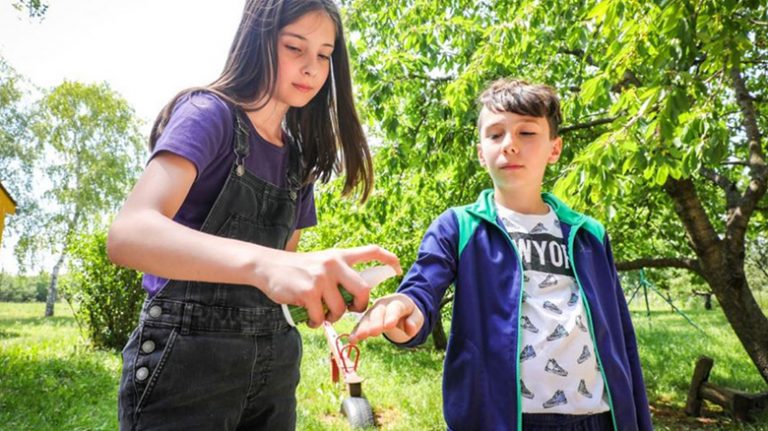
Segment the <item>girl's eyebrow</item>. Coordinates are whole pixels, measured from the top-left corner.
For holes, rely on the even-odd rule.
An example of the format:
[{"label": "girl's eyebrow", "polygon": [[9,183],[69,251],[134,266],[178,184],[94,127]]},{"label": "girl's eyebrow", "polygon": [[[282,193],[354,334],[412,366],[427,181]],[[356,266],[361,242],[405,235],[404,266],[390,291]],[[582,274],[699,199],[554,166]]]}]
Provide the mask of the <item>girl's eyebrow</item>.
[{"label": "girl's eyebrow", "polygon": [[[288,32],[282,32],[282,35],[286,36],[290,36],[303,40],[305,42],[309,40],[305,37],[299,34]],[[335,48],[333,44],[326,43],[322,46],[327,46],[331,48],[331,49]]]}]

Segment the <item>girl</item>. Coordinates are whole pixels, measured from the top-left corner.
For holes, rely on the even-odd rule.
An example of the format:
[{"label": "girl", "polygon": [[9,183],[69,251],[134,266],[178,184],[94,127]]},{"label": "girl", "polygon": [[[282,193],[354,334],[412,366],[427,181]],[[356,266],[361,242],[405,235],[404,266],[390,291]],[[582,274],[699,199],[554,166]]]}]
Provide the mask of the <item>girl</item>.
[{"label": "girl", "polygon": [[372,188],[371,158],[353,103],[348,60],[339,13],[332,0],[248,0],[224,69],[220,77],[207,87],[182,91],[159,113],[150,138],[151,157],[147,167],[111,226],[107,246],[113,262],[146,272],[143,283],[148,295],[137,327],[123,350],[124,365],[119,393],[120,429],[252,429],[279,430],[295,428],[295,390],[299,380],[301,342],[298,332],[287,324],[278,304],[294,304],[307,308],[311,327],[340,318],[346,307],[337,287],[341,285],[354,296],[353,311],[367,308],[369,287],[351,265],[375,260],[399,268],[398,257],[376,246],[295,254],[301,230],[316,223],[312,184],[316,179],[327,180],[335,170],[346,169],[345,194],[361,185],[364,200]]}]

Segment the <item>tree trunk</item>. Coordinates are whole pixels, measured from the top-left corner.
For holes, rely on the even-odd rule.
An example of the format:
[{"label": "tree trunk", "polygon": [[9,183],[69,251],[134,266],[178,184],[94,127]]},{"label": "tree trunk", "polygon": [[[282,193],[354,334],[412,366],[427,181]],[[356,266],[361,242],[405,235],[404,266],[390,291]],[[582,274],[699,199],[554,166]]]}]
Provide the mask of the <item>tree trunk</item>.
[{"label": "tree trunk", "polygon": [[435,324],[432,331],[433,342],[436,350],[445,351],[447,347],[447,340],[441,318]]},{"label": "tree trunk", "polygon": [[717,234],[701,203],[692,179],[675,180],[670,178],[664,186],[665,191],[673,200],[674,208],[684,227],[692,248],[697,255],[701,272],[721,306],[726,317],[743,346],[763,378],[768,384],[768,320],[755,299],[746,279],[744,268],[745,258],[744,242],[738,231],[735,235],[731,230],[721,239]]},{"label": "tree trunk", "polygon": [[[755,299],[746,279],[742,277],[734,277],[732,268],[724,267],[709,271],[705,271],[709,284],[718,300],[723,311],[734,331],[765,381],[768,383],[768,320]],[[743,268],[743,259],[741,259],[741,268]]]},{"label": "tree trunk", "polygon": [[58,275],[65,260],[69,247],[69,243],[75,228],[78,224],[81,212],[79,207],[75,209],[73,217],[69,222],[67,231],[65,235],[66,239],[62,248],[61,254],[54,267],[51,274],[51,278],[46,303],[45,317],[50,317],[54,315],[54,307],[57,296],[57,289]]},{"label": "tree trunk", "polygon": [[52,271],[51,276],[46,303],[45,317],[52,317],[54,314],[54,306],[57,299],[57,283],[58,275],[60,271],[62,265],[65,259],[66,251],[62,251],[62,252]]}]

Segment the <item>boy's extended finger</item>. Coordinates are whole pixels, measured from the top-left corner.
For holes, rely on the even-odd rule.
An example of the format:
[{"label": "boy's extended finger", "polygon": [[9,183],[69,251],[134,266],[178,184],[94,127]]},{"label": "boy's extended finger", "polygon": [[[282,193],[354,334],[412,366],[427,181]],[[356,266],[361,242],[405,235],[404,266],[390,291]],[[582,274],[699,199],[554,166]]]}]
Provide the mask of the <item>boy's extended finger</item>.
[{"label": "boy's extended finger", "polygon": [[341,250],[342,258],[350,265],[354,265],[360,263],[364,263],[372,261],[378,261],[395,269],[398,274],[402,274],[402,269],[400,265],[399,259],[396,255],[385,249],[376,245],[368,245]]},{"label": "boy's extended finger", "polygon": [[383,331],[383,323],[385,307],[378,306],[374,306],[363,317],[353,332],[350,338],[350,342],[359,341],[371,337],[380,335]]}]

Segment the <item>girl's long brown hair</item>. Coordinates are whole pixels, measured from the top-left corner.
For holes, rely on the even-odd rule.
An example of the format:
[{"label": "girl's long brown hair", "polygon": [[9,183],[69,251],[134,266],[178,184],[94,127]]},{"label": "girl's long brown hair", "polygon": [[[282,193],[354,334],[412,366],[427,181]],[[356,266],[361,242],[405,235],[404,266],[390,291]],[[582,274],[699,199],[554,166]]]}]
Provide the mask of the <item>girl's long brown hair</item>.
[{"label": "girl's long brown hair", "polygon": [[224,69],[219,77],[208,86],[189,88],[178,93],[162,110],[155,121],[150,135],[149,146],[151,151],[165,127],[178,100],[184,95],[198,91],[207,91],[217,95],[229,104],[250,111],[261,109],[273,94],[277,77],[277,41],[280,30],[309,12],[324,11],[336,24],[336,34],[331,62],[335,78],[338,130],[335,134],[331,116],[333,112],[330,75],[318,93],[305,107],[289,108],[285,121],[288,133],[301,145],[305,171],[305,184],[315,180],[327,182],[335,172],[346,171],[343,195],[350,194],[358,185],[362,186],[361,201],[365,201],[373,188],[373,173],[370,152],[354,104],[348,56],[340,14],[333,0],[248,0],[238,29],[228,55]]}]

